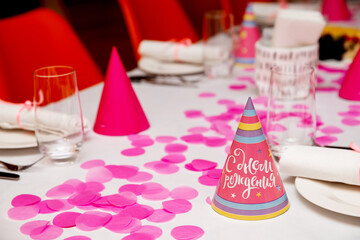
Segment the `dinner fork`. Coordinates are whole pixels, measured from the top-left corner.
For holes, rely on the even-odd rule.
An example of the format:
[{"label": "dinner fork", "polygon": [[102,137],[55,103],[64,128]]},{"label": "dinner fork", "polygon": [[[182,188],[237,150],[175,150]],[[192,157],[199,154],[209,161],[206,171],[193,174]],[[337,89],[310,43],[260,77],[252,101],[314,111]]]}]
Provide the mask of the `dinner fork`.
[{"label": "dinner fork", "polygon": [[45,156],[44,154],[43,156],[39,158],[39,159],[34,162],[30,164],[25,165],[21,165],[13,164],[1,161],[0,160],[0,164],[1,164],[7,169],[13,171],[21,171],[27,169],[31,167],[46,157]]}]

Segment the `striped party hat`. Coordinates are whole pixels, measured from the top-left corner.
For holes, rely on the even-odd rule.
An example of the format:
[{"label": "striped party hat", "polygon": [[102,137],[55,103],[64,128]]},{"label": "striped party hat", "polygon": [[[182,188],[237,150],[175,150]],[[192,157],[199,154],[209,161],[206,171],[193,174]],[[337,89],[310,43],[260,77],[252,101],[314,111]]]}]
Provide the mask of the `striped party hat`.
[{"label": "striped party hat", "polygon": [[234,219],[251,220],[260,220],[275,217],[285,212],[289,208],[289,204],[285,190],[264,134],[258,117],[253,105],[251,98],[249,98],[242,116],[234,139],[227,158],[214,196],[212,202],[212,208],[220,214]]}]

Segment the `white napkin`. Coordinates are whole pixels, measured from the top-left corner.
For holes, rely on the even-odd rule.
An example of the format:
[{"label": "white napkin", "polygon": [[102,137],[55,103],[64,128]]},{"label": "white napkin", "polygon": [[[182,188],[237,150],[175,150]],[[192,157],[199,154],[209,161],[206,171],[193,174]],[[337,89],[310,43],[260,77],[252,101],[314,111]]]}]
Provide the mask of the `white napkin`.
[{"label": "white napkin", "polygon": [[[54,132],[71,133],[74,129],[78,129],[81,124],[80,119],[76,116],[67,115],[65,114],[47,111],[42,111],[40,118],[42,121],[40,124],[41,128],[46,131]],[[17,121],[17,116],[20,110],[23,106],[23,104],[8,103],[0,100],[0,128],[7,129],[19,129],[20,127]],[[35,131],[35,126],[34,113],[33,108],[30,110],[26,109],[21,110],[19,120],[21,126],[25,129],[31,131]],[[91,125],[89,120],[83,117],[84,132],[91,130]]]},{"label": "white napkin", "polygon": [[275,22],[273,34],[273,40],[272,47],[286,48],[303,46],[310,45],[317,43],[326,24],[326,22],[320,12],[307,10],[298,10],[282,9],[278,11],[278,13]]},{"label": "white napkin", "polygon": [[[161,61],[176,62],[182,62],[196,64],[202,64],[204,60],[203,48],[202,44],[192,44],[187,46],[183,44],[175,42],[169,41],[161,41],[147,40],[143,40],[140,44],[138,50],[139,54],[143,57],[148,57],[156,59]],[[208,55],[215,60],[221,58],[223,54],[223,50],[218,47],[213,47],[209,50],[207,50],[207,55]]]},{"label": "white napkin", "polygon": [[360,185],[360,153],[352,150],[333,149],[329,148],[309,146],[291,146],[282,154],[279,164],[281,172],[292,176],[296,176],[321,180],[335,182],[340,182],[353,185]]}]

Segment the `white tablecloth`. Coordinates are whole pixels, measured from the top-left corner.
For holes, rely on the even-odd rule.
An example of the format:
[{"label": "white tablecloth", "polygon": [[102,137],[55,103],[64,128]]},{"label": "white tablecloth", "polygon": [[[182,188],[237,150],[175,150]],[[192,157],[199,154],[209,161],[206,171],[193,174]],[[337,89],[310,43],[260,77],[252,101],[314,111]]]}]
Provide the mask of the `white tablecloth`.
[{"label": "white tablecloth", "polygon": [[[57,214],[43,214],[26,221],[16,221],[8,218],[7,212],[11,205],[11,200],[16,196],[23,193],[34,194],[45,198],[45,193],[51,188],[69,179],[74,178],[85,180],[86,171],[80,168],[81,163],[94,159],[102,159],[108,164],[123,164],[136,165],[142,170],[152,173],[154,177],[151,181],[160,183],[170,189],[184,185],[191,186],[199,192],[198,197],[190,201],[192,205],[192,210],[184,214],[178,214],[173,220],[163,223],[155,224],[143,220],[144,224],[158,226],[164,231],[160,239],[172,239],[170,232],[174,227],[182,225],[195,225],[201,227],[205,233],[201,239],[215,240],[222,239],[325,239],[360,239],[360,219],[336,213],[319,207],[304,199],[296,190],[293,177],[282,175],[283,181],[290,204],[290,209],[282,215],[272,219],[257,221],[246,221],[229,219],[216,213],[206,201],[207,196],[211,198],[215,191],[215,187],[204,186],[197,181],[202,172],[192,172],[184,168],[185,164],[190,162],[194,159],[205,159],[217,162],[221,169],[226,159],[225,147],[210,148],[200,144],[188,144],[188,150],[184,153],[187,159],[185,163],[178,164],[180,171],[174,174],[166,175],[158,174],[144,167],[145,162],[160,160],[165,155],[164,144],[156,142],[152,147],[145,147],[146,153],[136,157],[129,157],[119,154],[124,149],[132,147],[127,137],[111,137],[99,135],[91,131],[86,136],[86,140],[83,146],[80,158],[75,164],[66,166],[56,166],[43,162],[26,171],[22,172],[20,182],[0,180],[0,239],[9,240],[31,239],[19,231],[20,226],[29,220],[50,220]],[[238,104],[245,104],[248,97],[258,97],[255,85],[245,81],[234,80],[217,80],[200,83],[197,88],[153,85],[141,83],[133,84],[135,90],[151,125],[149,129],[141,133],[148,135],[153,139],[158,136],[169,135],[178,137],[177,143],[181,143],[180,137],[186,135],[189,128],[199,126],[211,126],[203,119],[190,119],[185,117],[184,110],[200,110],[207,116],[216,115],[224,112],[225,107],[216,102],[221,99],[232,99]],[[351,102],[339,99],[336,92],[319,92],[317,94],[317,110],[325,125],[332,125],[341,126],[345,131],[335,136],[339,139],[332,144],[347,146],[350,141],[359,141],[359,127],[341,125],[341,118],[337,113],[342,110],[346,111],[347,107]],[[103,85],[100,84],[80,92],[84,116],[94,123]],[[127,234],[117,234],[103,228],[92,232],[85,232],[75,228],[65,229],[60,239],[75,235],[85,235],[94,240],[107,239],[122,239]],[[124,180],[115,179],[105,184],[106,188],[102,194],[116,193],[118,188],[123,184],[129,183]],[[143,202],[156,208],[161,208],[161,201],[149,201],[139,198],[138,202]],[[232,90],[228,87],[232,84],[242,84],[246,86],[246,90]],[[199,98],[199,93],[212,92],[216,96],[209,98]],[[264,110],[265,106],[255,103],[256,110]],[[239,123],[234,120],[230,122],[234,131]],[[9,150],[0,150],[0,156],[9,155]],[[252,72],[244,72],[242,76],[248,75],[252,77]],[[327,77],[324,73],[320,72],[320,76]],[[330,78],[338,77],[335,73]],[[318,136],[323,135],[320,131]]]}]

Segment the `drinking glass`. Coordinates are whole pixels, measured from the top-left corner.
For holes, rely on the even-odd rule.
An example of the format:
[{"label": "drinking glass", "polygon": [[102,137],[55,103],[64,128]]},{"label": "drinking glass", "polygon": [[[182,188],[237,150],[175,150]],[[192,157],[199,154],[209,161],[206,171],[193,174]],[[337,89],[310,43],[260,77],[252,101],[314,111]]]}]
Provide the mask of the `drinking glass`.
[{"label": "drinking glass", "polygon": [[71,67],[65,66],[50,66],[35,70],[33,75],[34,81],[34,98],[35,120],[35,132],[39,148],[41,152],[54,162],[59,163],[63,163],[74,162],[77,158],[83,142],[83,121],[80,101],[78,93],[75,70]]},{"label": "drinking glass", "polygon": [[221,10],[214,10],[205,13],[204,17],[203,26],[203,32],[204,62],[205,74],[210,78],[217,78],[228,77],[232,74],[233,62],[234,62],[232,57],[234,49],[235,42],[235,38],[233,26],[233,15]]},{"label": "drinking glass", "polygon": [[315,78],[314,67],[307,65],[298,64],[292,65],[281,64],[271,68],[270,88],[268,97],[267,120],[266,128],[268,140],[274,157],[279,159],[289,145],[313,145],[315,136],[316,126],[315,93]]}]

